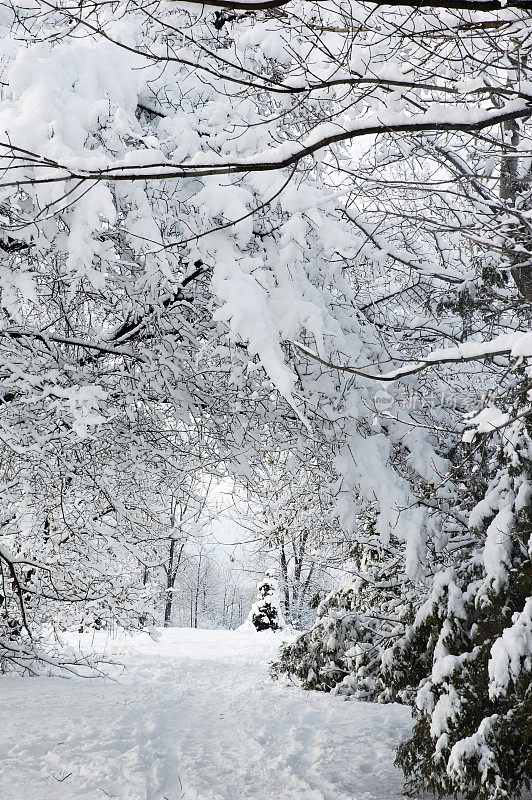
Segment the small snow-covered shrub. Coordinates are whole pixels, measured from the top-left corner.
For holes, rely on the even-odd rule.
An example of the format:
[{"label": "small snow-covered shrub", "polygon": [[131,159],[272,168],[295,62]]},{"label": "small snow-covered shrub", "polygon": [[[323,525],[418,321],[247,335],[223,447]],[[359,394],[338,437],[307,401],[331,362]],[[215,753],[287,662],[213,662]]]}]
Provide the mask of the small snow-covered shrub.
[{"label": "small snow-covered shrub", "polygon": [[258,592],[256,600],[252,606],[247,621],[243,624],[247,627],[253,626],[257,631],[274,630],[278,630],[286,626],[281,608],[277,581],[268,574],[258,585]]}]

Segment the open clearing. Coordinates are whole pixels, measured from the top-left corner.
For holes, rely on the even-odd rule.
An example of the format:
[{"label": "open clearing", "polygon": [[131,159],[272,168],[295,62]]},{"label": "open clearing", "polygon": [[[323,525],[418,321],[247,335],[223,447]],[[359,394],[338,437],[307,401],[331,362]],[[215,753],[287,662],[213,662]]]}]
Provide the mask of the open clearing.
[{"label": "open clearing", "polygon": [[93,645],[125,663],[126,669],[115,680],[6,677],[0,681],[0,797],[5,800],[103,800],[107,797],[129,800],[396,800],[402,797],[402,775],[393,765],[393,746],[410,731],[410,713],[406,707],[346,701],[320,693],[302,692],[298,687],[269,679],[268,666],[283,638],[279,634],[183,629],[168,629],[157,642],[144,635],[110,640],[98,639]]}]

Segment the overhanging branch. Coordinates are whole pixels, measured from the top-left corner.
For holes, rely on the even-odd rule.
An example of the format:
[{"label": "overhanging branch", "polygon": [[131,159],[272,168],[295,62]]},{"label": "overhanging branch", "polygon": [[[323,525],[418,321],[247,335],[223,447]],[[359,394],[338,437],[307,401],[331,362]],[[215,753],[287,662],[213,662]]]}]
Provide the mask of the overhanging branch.
[{"label": "overhanging branch", "polygon": [[[198,164],[188,163],[176,165],[162,162],[132,167],[117,165],[95,170],[72,168],[58,162],[53,164],[48,160],[41,164],[35,164],[33,168],[55,166],[59,175],[40,178],[34,174],[30,178],[2,184],[4,188],[75,180],[82,181],[124,181],[192,178],[258,172],[269,172],[293,166],[301,160],[333,144],[351,141],[359,137],[401,133],[412,134],[445,132],[472,133],[510,121],[529,117],[532,113],[532,106],[526,105],[511,111],[503,111],[493,114],[483,114],[469,121],[455,122],[442,119],[423,121],[418,118],[396,123],[377,120],[368,124],[357,123],[355,127],[341,130],[321,137],[310,134],[308,144],[299,145],[295,142],[286,142],[278,146],[280,150],[295,148],[295,152],[269,160],[262,160],[259,154],[257,160],[249,159],[237,162]],[[18,149],[7,142],[0,142],[12,159]],[[40,155],[33,153],[34,158],[39,159]]]}]

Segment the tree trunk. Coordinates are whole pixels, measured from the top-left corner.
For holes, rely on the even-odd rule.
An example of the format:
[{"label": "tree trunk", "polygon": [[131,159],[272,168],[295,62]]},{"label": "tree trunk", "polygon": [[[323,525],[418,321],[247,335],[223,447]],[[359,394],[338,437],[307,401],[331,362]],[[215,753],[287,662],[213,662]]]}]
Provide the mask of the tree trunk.
[{"label": "tree trunk", "polygon": [[290,607],[290,598],[288,580],[288,571],[286,554],[283,542],[280,546],[280,557],[281,575],[283,599],[283,609],[285,618],[288,622]]},{"label": "tree trunk", "polygon": [[[508,149],[501,159],[499,191],[501,200],[515,207],[518,196],[519,184],[525,182],[519,179],[519,161],[517,157],[518,147],[520,140],[520,127],[517,120],[511,120],[504,123],[504,129],[509,135]],[[513,246],[523,246],[526,252],[522,256],[516,255],[512,258],[513,263],[511,273],[518,290],[525,299],[532,301],[532,267],[530,255],[531,234],[524,227],[520,230],[520,226],[517,222],[514,227]]]},{"label": "tree trunk", "polygon": [[171,623],[171,619],[173,602],[173,590],[184,547],[184,543],[181,544],[177,558],[175,562],[175,550],[177,543],[177,539],[171,539],[169,557],[167,571],[167,588],[164,622],[164,627],[169,627]]},{"label": "tree trunk", "polygon": [[302,597],[302,592],[301,579],[304,559],[309,532],[308,530],[305,530],[301,538],[299,550],[297,550],[294,543],[295,569],[294,567],[293,605],[293,622],[297,625],[300,620]]}]

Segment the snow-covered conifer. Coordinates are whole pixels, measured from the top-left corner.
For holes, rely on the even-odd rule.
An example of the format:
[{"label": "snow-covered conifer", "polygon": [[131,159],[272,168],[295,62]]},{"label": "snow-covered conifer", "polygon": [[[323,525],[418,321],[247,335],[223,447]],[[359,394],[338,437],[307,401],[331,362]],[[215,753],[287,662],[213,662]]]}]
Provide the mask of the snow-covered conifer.
[{"label": "snow-covered conifer", "polygon": [[277,580],[267,572],[263,580],[260,581],[257,588],[257,597],[251,608],[247,619],[244,625],[247,627],[253,626],[258,632],[269,630],[275,631],[285,627],[285,623],[281,607]]},{"label": "snow-covered conifer", "polygon": [[431,594],[420,608],[406,636],[386,657],[387,682],[396,690],[407,689],[413,698],[413,712],[416,720],[412,737],[399,746],[397,762],[407,774],[409,788],[423,786],[438,793],[490,800],[513,800],[532,783],[530,728],[532,709],[532,420],[528,380],[519,379],[502,408],[486,408],[476,419],[480,431],[497,430],[488,444],[490,480],[484,496],[470,512],[470,536],[462,545],[453,566],[435,575]]},{"label": "snow-covered conifer", "polygon": [[347,569],[351,574],[339,589],[332,591],[318,606],[316,620],[309,630],[292,642],[282,645],[279,660],[273,664],[272,673],[276,678],[282,674],[297,677],[304,688],[331,692],[360,699],[387,702],[395,698],[393,691],[384,683],[382,675],[382,656],[400,636],[404,635],[407,610],[404,600],[407,584],[401,577],[396,564],[397,542],[392,541],[387,548],[377,544],[373,534],[371,547],[367,540],[358,542],[359,558],[353,553]]}]

